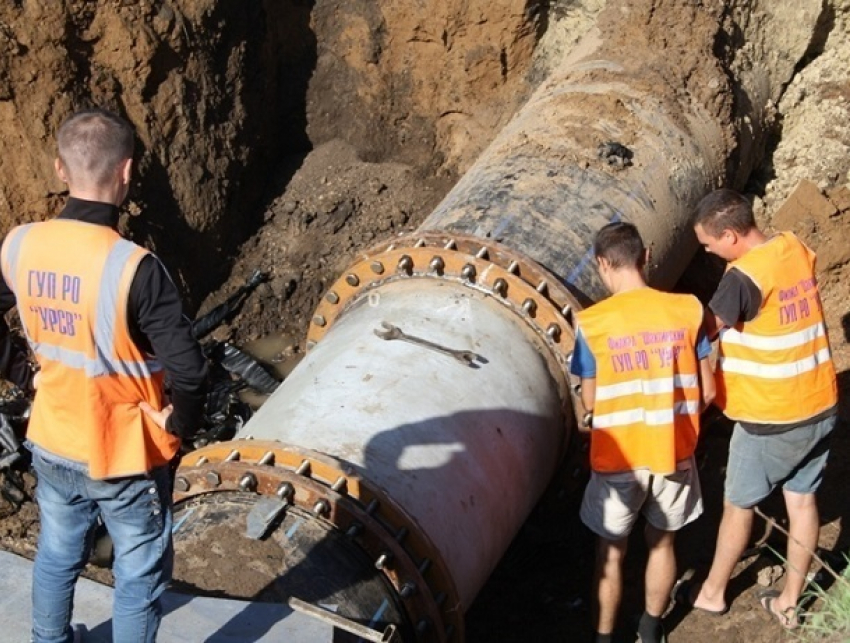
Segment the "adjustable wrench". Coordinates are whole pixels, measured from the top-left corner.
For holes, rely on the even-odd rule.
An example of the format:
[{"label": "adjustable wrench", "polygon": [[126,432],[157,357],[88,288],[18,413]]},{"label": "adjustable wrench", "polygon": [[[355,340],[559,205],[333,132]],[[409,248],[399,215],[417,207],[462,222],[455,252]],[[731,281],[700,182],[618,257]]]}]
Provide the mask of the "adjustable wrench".
[{"label": "adjustable wrench", "polygon": [[398,339],[422,346],[450,356],[456,359],[465,365],[476,366],[475,362],[477,355],[471,351],[451,349],[422,338],[406,334],[399,328],[387,322],[381,322],[382,329],[375,329],[374,332],[380,338],[386,340],[393,340]]}]

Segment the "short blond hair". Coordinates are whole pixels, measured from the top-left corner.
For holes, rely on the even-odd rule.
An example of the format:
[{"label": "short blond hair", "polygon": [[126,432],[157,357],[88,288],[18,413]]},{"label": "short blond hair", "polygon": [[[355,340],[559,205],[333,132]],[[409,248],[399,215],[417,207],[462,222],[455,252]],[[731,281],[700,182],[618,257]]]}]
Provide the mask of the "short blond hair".
[{"label": "short blond hair", "polygon": [[101,186],[109,182],[122,162],[132,158],[134,150],[134,133],[128,122],[110,111],[99,109],[91,109],[77,112],[66,120],[59,129],[57,136],[58,155],[71,182],[84,183]]}]

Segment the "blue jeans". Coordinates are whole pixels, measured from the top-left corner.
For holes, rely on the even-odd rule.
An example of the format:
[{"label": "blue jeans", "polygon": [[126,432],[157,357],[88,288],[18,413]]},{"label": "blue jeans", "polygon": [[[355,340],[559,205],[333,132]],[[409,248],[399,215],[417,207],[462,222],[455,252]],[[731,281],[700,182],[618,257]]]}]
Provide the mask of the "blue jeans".
[{"label": "blue jeans", "polygon": [[70,643],[72,639],[71,621],[75,582],[87,562],[95,520],[100,515],[113,541],[115,559],[113,567],[115,582],[113,601],[112,635],[114,643],[146,643],[155,641],[161,617],[160,597],[171,577],[173,556],[171,537],[172,514],[168,467],[155,468],[149,475],[111,480],[93,480],[77,468],[44,456],[36,449],[33,454],[33,464],[38,477],[36,496],[40,514],[40,532],[34,568],[32,589],[33,643]]}]

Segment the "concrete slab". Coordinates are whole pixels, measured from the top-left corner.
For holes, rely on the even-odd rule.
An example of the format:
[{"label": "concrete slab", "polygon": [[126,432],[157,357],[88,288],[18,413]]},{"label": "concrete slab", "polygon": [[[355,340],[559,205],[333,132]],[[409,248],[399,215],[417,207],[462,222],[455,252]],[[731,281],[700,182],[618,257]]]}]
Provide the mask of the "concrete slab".
[{"label": "concrete slab", "polygon": [[[170,591],[165,593],[163,600],[164,615],[158,639],[159,643],[243,643],[248,641],[260,643],[287,641],[302,643],[331,643],[333,639],[333,627],[317,619],[293,610],[286,605],[268,604],[192,596]],[[27,643],[30,639],[32,561],[10,553],[0,551],[0,640],[9,643]],[[81,577],[76,589],[73,623],[83,623],[87,631],[82,639],[86,643],[111,643],[111,629],[112,588]]]}]

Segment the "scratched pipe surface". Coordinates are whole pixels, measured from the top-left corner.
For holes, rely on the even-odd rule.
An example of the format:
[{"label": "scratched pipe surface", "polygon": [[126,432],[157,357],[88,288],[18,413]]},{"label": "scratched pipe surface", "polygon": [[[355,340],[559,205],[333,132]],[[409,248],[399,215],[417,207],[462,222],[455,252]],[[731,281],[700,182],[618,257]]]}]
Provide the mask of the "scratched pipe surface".
[{"label": "scratched pipe surface", "polygon": [[[377,308],[358,301],[339,317],[324,337],[237,436],[272,439],[326,453],[350,462],[362,475],[401,503],[436,547],[453,575],[463,609],[467,609],[553,475],[566,426],[554,381],[527,326],[488,296],[434,279],[421,279],[372,291]],[[545,266],[586,302],[605,296],[592,264],[590,249],[594,233],[608,221],[634,221],[652,248],[651,281],[668,287],[677,280],[695,248],[688,217],[696,201],[730,171],[731,151],[723,144],[720,126],[697,102],[682,101],[676,114],[621,62],[628,52],[608,49],[593,31],[570,58],[544,83],[423,224],[422,230],[456,231],[493,238]],[[474,372],[433,351],[396,341],[381,341],[372,332],[380,321],[390,321],[407,331],[450,346],[481,352],[489,361]],[[750,86],[762,89],[749,92],[750,139],[757,142],[765,104],[788,77],[758,75],[750,69]],[[631,166],[615,171],[595,156],[597,143],[618,139],[624,131],[633,133],[625,143],[634,155]],[[620,103],[617,122],[587,117],[597,98]],[[753,162],[757,144],[738,150],[731,173]]]},{"label": "scratched pipe surface", "polygon": [[[280,439],[340,458],[354,466],[362,476],[389,492],[431,539],[453,575],[464,608],[468,607],[547,484],[563,446],[566,431],[559,396],[539,347],[528,330],[490,297],[449,281],[425,290],[413,280],[386,285],[371,306],[366,298],[343,317],[286,380],[287,395],[273,395],[242,430],[258,439]],[[412,334],[448,347],[470,350],[481,356],[478,369],[467,366],[447,355],[403,340],[382,340],[373,333],[384,320]]]}]

